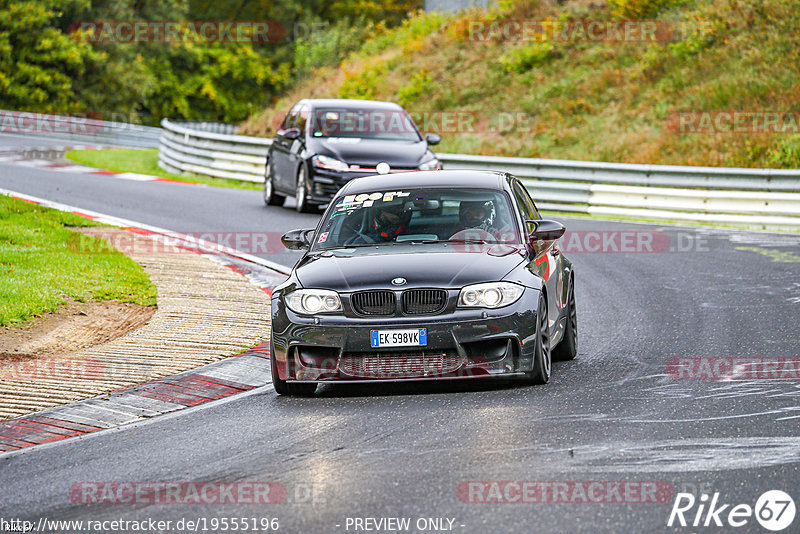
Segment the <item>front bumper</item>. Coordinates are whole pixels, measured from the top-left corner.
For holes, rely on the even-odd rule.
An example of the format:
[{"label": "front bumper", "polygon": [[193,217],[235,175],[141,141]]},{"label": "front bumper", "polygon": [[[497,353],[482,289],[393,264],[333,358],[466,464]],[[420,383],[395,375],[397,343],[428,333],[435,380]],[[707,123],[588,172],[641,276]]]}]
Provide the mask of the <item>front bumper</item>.
[{"label": "front bumper", "polygon": [[[333,171],[316,167],[312,167],[311,191],[307,194],[310,201],[317,204],[325,204],[331,201],[341,188],[348,182],[353,179],[368,176],[376,175],[378,173],[374,169],[370,169],[361,171]],[[409,172],[417,169],[398,169],[390,171],[390,174],[401,172]]]},{"label": "front bumper", "polygon": [[[315,318],[296,315],[284,307],[280,298],[273,298],[273,326],[272,341],[274,364],[281,379],[300,382],[367,381],[473,378],[497,375],[512,375],[528,371],[532,368],[535,337],[535,314],[537,299],[532,295],[536,290],[528,290],[516,304],[497,310],[458,310],[439,316],[394,317],[386,319],[321,316]],[[372,348],[371,330],[393,330],[427,328],[427,345],[423,347],[400,347]]]}]

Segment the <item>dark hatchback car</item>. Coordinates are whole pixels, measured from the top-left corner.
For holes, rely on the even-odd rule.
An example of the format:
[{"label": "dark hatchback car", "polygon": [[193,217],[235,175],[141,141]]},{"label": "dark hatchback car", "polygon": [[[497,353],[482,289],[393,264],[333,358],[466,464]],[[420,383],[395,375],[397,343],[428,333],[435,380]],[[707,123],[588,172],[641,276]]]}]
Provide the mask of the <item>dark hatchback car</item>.
[{"label": "dark hatchback car", "polygon": [[289,249],[308,249],[289,276],[273,293],[271,351],[273,384],[278,394],[311,395],[320,382],[388,381],[521,376],[540,384],[549,382],[552,359],[573,359],[577,351],[577,326],[572,263],[560,253],[557,240],[566,230],[559,222],[542,220],[528,192],[517,178],[505,173],[481,171],[439,171],[377,176],[350,181],[330,204],[316,229],[289,231],[282,239]]},{"label": "dark hatchback car", "polygon": [[268,205],[282,205],[287,196],[295,196],[297,210],[303,212],[312,211],[331,200],[345,183],[354,178],[378,174],[386,174],[419,170],[435,170],[442,167],[429,146],[440,143],[440,137],[435,134],[422,135],[409,114],[399,105],[387,102],[339,99],[307,99],[299,102],[290,110],[277,132],[268,152],[264,189],[264,202]]}]

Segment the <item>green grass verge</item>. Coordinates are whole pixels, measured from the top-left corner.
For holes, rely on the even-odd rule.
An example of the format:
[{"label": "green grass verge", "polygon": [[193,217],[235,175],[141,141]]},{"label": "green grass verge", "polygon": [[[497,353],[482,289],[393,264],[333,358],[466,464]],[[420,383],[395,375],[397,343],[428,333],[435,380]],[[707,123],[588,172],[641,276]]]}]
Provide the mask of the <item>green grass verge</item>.
[{"label": "green grass verge", "polygon": [[194,175],[187,176],[168,173],[158,166],[158,149],[102,149],[100,150],[77,150],[66,153],[66,158],[79,164],[115,172],[128,172],[163,177],[178,181],[197,183],[215,186],[254,190],[261,190],[261,184],[231,179],[202,177]]},{"label": "green grass verge", "polygon": [[0,326],[18,325],[48,311],[53,311],[71,299],[77,301],[106,300],[155,306],[157,291],[142,267],[125,255],[100,244],[95,249],[101,252],[91,254],[78,252],[73,245],[78,241],[85,243],[100,239],[86,237],[67,227],[72,226],[96,226],[96,224],[78,216],[25,202],[0,194]]}]

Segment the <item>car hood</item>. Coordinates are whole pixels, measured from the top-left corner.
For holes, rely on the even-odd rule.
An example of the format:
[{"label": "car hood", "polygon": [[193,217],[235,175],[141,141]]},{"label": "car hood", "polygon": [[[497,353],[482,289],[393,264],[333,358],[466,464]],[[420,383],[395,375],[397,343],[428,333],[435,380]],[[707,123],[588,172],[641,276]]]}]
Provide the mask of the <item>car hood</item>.
[{"label": "car hood", "polygon": [[408,281],[402,288],[418,287],[460,288],[468,284],[500,280],[524,260],[517,247],[496,246],[477,252],[444,251],[417,253],[404,252],[376,253],[374,248],[339,249],[335,252],[309,255],[296,266],[295,274],[302,287],[326,289],[345,292],[363,289],[392,288],[391,281],[395,278],[404,278]]},{"label": "car hood", "polygon": [[373,167],[381,162],[385,162],[394,168],[417,168],[425,160],[433,156],[428,151],[427,142],[423,140],[418,142],[339,138],[321,138],[313,140],[312,152],[330,156],[350,164],[357,164],[362,166]]}]

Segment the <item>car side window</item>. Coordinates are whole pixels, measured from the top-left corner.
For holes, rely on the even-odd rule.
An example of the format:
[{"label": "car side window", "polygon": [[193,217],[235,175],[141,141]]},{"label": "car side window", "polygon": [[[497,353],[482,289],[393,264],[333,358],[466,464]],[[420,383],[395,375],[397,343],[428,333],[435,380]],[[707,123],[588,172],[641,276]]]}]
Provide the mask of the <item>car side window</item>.
[{"label": "car side window", "polygon": [[299,108],[298,106],[294,106],[287,114],[280,128],[281,133],[286,130],[295,126],[297,119]]},{"label": "car side window", "polygon": [[[520,182],[514,180],[513,187],[513,192],[521,213],[523,221],[534,220],[539,218],[535,208],[529,195]],[[526,223],[526,228],[528,232],[532,231],[532,226]]]},{"label": "car side window", "polygon": [[306,131],[306,127],[310,111],[309,106],[305,105],[298,109],[296,116],[296,121],[294,127],[298,128],[303,135]]},{"label": "car side window", "polygon": [[532,219],[539,220],[542,218],[537,209],[533,200],[528,191],[521,182],[517,182],[521,188],[523,196],[526,198],[529,203],[532,210],[535,215]]}]

